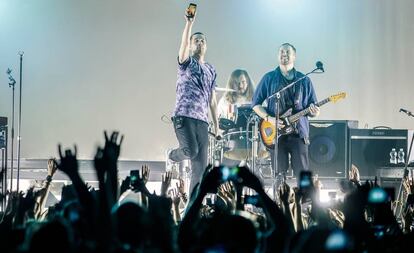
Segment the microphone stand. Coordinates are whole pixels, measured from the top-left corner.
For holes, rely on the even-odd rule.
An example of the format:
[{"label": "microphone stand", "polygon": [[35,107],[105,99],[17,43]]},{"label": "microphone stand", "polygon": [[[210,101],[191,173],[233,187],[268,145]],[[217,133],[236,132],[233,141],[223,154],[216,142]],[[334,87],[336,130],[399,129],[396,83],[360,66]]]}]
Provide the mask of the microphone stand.
[{"label": "microphone stand", "polygon": [[17,144],[17,192],[19,192],[20,169],[20,163],[21,139],[21,121],[22,101],[22,70],[23,72],[22,65],[24,52],[22,51],[21,51],[18,53],[20,57],[20,78],[19,82],[20,86],[19,95],[19,118],[18,125]]},{"label": "microphone stand", "polygon": [[15,117],[14,119],[15,113],[15,85],[16,81],[15,80],[12,76],[11,74],[12,70],[10,69],[8,69],[6,73],[8,74],[9,82],[9,87],[12,88],[12,108],[11,127],[11,149],[10,176],[10,192],[14,191],[13,190],[13,183],[14,157],[14,127]]},{"label": "microphone stand", "polygon": [[[317,67],[300,78],[289,84],[265,99],[268,100],[275,97],[275,134],[273,156],[273,180],[272,187],[274,200],[276,200],[277,192],[280,182],[285,180],[286,176],[285,171],[279,171],[278,164],[278,151],[279,137],[278,130],[279,132],[278,126],[280,119],[280,100],[281,94],[291,87],[305,78],[309,75],[315,73],[324,73],[323,69]],[[317,72],[319,70],[322,72]]]},{"label": "microphone stand", "polygon": [[[412,136],[408,154],[407,157],[404,167],[404,172],[401,181],[397,197],[397,203],[401,203],[401,207],[398,211],[398,204],[396,205],[395,206],[393,211],[395,216],[398,217],[400,216],[403,209],[402,205],[403,195],[402,193],[403,189],[403,184],[404,180],[408,177],[409,173],[408,167],[413,145],[414,137],[414,133]],[[414,117],[414,115],[410,112],[405,112],[408,116],[413,117]]]}]

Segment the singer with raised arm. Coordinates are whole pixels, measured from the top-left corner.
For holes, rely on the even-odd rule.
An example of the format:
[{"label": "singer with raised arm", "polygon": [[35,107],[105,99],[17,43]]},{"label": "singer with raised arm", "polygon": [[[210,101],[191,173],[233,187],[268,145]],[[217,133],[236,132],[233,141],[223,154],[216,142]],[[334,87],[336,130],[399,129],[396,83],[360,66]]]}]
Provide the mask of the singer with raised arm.
[{"label": "singer with raised arm", "polygon": [[[314,117],[320,114],[320,108],[314,105],[317,101],[316,95],[311,81],[309,77],[303,78],[304,74],[298,71],[294,67],[296,56],[296,48],[292,45],[288,43],[284,43],[279,47],[278,54],[278,60],[279,66],[275,69],[265,74],[258,85],[253,96],[252,108],[263,119],[274,124],[275,120],[275,96],[267,100],[267,107],[262,106],[267,98],[291,83],[296,81],[301,78],[296,84],[281,93],[279,108],[279,116],[291,108],[293,113],[301,111],[306,108],[309,108],[309,113],[298,120],[293,126],[294,130],[291,134],[279,136],[278,155],[278,168],[279,172],[286,172],[289,167],[289,153],[290,155],[290,163],[294,172],[298,177],[300,170],[309,170],[309,159],[308,155],[309,135],[309,124],[308,117]],[[278,129],[285,128],[283,121],[279,121]],[[272,167],[274,161],[273,156],[273,152],[270,152],[272,156]]]},{"label": "singer with raised arm", "polygon": [[200,181],[207,166],[208,157],[208,119],[209,109],[214,126],[215,134],[218,130],[217,105],[215,89],[216,83],[216,72],[214,67],[205,61],[207,46],[206,36],[200,32],[192,33],[192,29],[196,16],[196,4],[190,4],[185,13],[185,24],[180,47],[178,54],[178,79],[176,83],[176,98],[175,109],[173,113],[173,120],[175,132],[179,144],[179,148],[167,151],[167,166],[173,162],[179,162],[186,159],[191,160],[191,170],[190,193],[196,184]]}]

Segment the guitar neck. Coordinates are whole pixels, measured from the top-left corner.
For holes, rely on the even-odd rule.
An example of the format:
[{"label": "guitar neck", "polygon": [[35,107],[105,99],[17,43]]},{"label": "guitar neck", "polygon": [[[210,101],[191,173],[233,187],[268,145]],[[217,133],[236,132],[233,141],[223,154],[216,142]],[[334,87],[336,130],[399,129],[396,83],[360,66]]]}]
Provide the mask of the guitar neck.
[{"label": "guitar neck", "polygon": [[[307,115],[310,111],[310,107],[307,108],[289,117],[289,122],[294,122],[298,121],[300,117]],[[330,102],[330,99],[328,98],[325,99],[320,101],[315,104],[316,106],[320,107],[329,102]]]}]

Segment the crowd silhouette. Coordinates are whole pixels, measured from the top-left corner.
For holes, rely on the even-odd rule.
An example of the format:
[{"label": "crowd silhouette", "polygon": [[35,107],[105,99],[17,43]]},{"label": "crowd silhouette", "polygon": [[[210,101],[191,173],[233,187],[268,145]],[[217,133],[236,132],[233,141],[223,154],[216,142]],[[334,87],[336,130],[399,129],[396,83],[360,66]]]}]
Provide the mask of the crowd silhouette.
[{"label": "crowd silhouette", "polygon": [[[374,181],[360,182],[358,168],[352,167],[348,179],[341,182],[341,190],[345,195],[343,201],[337,201],[328,206],[322,205],[319,199],[321,184],[315,179],[306,196],[301,189],[281,183],[276,202],[268,196],[261,181],[246,167],[210,166],[206,168],[203,178],[190,195],[185,192],[184,180],[178,179],[175,185],[170,185],[174,176],[170,171],[163,175],[160,196],[150,192],[146,187],[151,169],[144,165],[138,173],[127,177],[119,185],[117,164],[123,138],[117,131],[109,135],[105,132],[105,145],[97,149],[93,163],[100,186],[96,189],[87,185],[80,176],[76,146],[72,149],[64,149],[58,145],[59,159],[49,159],[47,166],[47,176],[41,189],[36,191],[32,187],[26,192],[9,192],[1,198],[7,198],[7,207],[1,215],[0,232],[0,252],[181,252],[185,253],[200,252],[210,253],[233,252],[273,252],[409,252],[414,240],[413,232],[414,186],[412,178],[404,178],[404,202],[393,201],[384,189]],[[73,184],[63,187],[61,199],[57,204],[44,208],[54,174],[58,169],[68,176]],[[401,215],[395,215],[392,208],[398,204],[402,209]],[[134,194],[134,199],[126,197]]]}]

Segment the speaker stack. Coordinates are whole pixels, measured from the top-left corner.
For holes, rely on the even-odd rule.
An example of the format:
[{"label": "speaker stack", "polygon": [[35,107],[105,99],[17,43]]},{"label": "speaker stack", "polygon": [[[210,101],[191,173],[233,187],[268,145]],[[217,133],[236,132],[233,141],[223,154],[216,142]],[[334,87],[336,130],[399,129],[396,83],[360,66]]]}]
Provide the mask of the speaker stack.
[{"label": "speaker stack", "polygon": [[310,120],[310,142],[309,151],[310,169],[321,178],[346,178],[349,164],[348,154],[349,152],[348,142],[350,129],[357,128],[358,126],[358,121],[348,120]]},{"label": "speaker stack", "polygon": [[[361,179],[372,179],[376,176],[383,178],[395,178],[400,171],[396,168],[398,165],[390,166],[390,152],[394,147],[398,153],[398,149],[403,149],[405,153],[405,159],[407,159],[408,151],[413,131],[404,129],[358,129],[358,122],[350,120],[312,120],[310,123],[310,144],[309,149],[310,169],[321,178],[346,178],[350,167],[354,165],[359,168]],[[411,154],[410,161],[412,160],[414,154]]]}]

